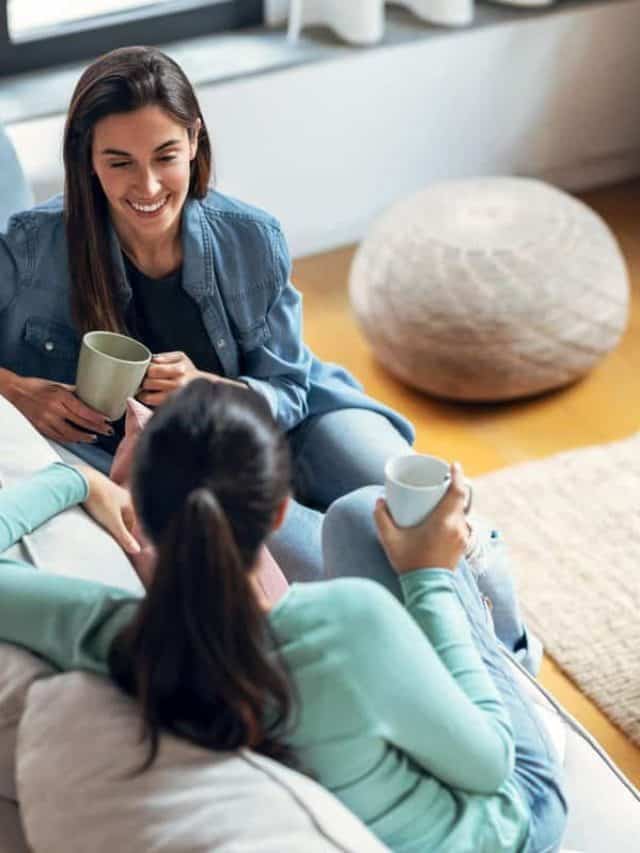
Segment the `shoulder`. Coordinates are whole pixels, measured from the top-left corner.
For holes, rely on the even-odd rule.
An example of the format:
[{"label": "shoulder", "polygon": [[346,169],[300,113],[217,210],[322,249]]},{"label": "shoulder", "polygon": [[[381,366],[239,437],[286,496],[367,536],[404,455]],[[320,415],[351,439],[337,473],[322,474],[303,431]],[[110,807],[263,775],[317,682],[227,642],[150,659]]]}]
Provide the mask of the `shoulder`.
[{"label": "shoulder", "polygon": [[219,268],[229,274],[232,281],[261,282],[280,288],[289,278],[290,259],[287,244],[279,222],[274,216],[258,208],[211,189],[204,199],[190,202],[187,212],[187,223],[195,223],[194,208],[199,211],[199,220],[205,242],[209,241],[220,260]]},{"label": "shoulder", "polygon": [[9,238],[22,232],[32,235],[56,235],[64,232],[64,200],[62,195],[57,195],[42,203],[26,210],[14,214],[9,220],[6,233]]},{"label": "shoulder", "polygon": [[13,215],[8,221],[5,232],[0,235],[0,249],[5,257],[10,258],[18,276],[29,277],[40,265],[47,265],[57,258],[65,257],[66,249],[66,238],[64,224],[64,206],[62,196],[57,196],[44,203]]},{"label": "shoulder", "polygon": [[380,584],[371,579],[355,578],[339,578],[316,583],[294,584],[290,590],[287,608],[295,620],[303,623],[320,622],[331,629],[333,633],[363,639],[368,649],[372,630],[377,633],[396,622],[399,612],[402,619],[407,616],[406,612],[393,595]]},{"label": "shoulder", "polygon": [[210,220],[225,221],[231,224],[248,225],[266,229],[281,230],[279,221],[269,213],[257,207],[215,190],[211,189],[200,203],[205,214]]},{"label": "shoulder", "polygon": [[259,208],[211,189],[206,197],[198,202],[204,218],[212,231],[225,236],[233,242],[240,242],[245,248],[247,244],[257,248],[264,246],[275,252],[286,250],[286,243],[281,226],[276,217]]}]

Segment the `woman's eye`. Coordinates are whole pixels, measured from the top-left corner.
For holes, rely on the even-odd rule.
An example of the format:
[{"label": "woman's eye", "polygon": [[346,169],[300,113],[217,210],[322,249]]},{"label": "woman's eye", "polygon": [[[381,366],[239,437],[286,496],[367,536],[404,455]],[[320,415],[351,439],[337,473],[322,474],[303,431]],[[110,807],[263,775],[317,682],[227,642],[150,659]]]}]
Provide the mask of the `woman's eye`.
[{"label": "woman's eye", "polygon": [[175,160],[176,159],[176,155],[165,155],[159,159],[163,162],[171,162]]},{"label": "woman's eye", "polygon": [[114,162],[110,164],[111,169],[112,168],[121,168],[126,166],[130,164],[126,161],[121,161],[123,162]]}]

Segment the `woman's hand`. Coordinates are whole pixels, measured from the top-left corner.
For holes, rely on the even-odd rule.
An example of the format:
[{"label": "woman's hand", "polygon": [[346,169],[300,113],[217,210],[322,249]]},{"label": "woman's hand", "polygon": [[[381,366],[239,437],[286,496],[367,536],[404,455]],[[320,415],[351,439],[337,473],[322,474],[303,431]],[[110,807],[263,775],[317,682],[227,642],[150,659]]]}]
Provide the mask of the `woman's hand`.
[{"label": "woman's hand", "polygon": [[13,376],[6,393],[7,399],[46,437],[61,442],[78,442],[91,443],[95,441],[98,434],[109,435],[113,434],[113,430],[105,416],[86,405],[74,395],[72,386],[39,378]]},{"label": "woman's hand", "polygon": [[400,528],[394,522],[383,499],[377,501],[374,516],[380,540],[387,556],[396,573],[400,574],[423,568],[443,568],[454,570],[468,543],[469,530],[464,511],[467,500],[467,489],[460,465],[455,462],[451,467],[451,483],[442,500],[420,525],[408,528]]},{"label": "woman's hand", "polygon": [[129,492],[109,479],[102,473],[87,465],[77,465],[78,469],[84,476],[88,483],[89,493],[83,504],[92,517],[109,532],[127,554],[138,554],[142,548],[132,533],[136,520],[135,513]]},{"label": "woman's hand", "polygon": [[154,355],[137,398],[144,404],[155,407],[161,405],[172,392],[182,387],[197,377],[203,377],[213,382],[221,382],[239,385],[246,388],[243,383],[233,381],[212,373],[198,370],[188,356],[183,352],[169,352]]}]

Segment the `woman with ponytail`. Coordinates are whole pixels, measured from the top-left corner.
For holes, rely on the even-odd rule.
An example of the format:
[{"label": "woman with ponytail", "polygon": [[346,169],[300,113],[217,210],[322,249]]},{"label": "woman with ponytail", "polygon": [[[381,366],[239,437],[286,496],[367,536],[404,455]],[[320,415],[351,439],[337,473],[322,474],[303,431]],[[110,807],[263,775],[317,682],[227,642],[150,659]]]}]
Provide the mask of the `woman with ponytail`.
[{"label": "woman with ponytail", "polygon": [[[532,853],[557,850],[567,816],[557,760],[495,637],[474,578],[462,558],[469,534],[464,514],[465,488],[460,466],[453,465],[451,487],[432,515],[414,529],[395,528],[383,501],[365,490],[343,499],[329,510],[323,534],[328,573],[394,577],[400,601],[376,582],[360,577],[342,577],[320,583],[294,584],[276,604],[266,599],[257,580],[266,539],[284,521],[291,481],[287,443],[259,394],[201,379],[193,381],[158,410],[143,433],[135,454],[132,504],[157,553],[155,570],[144,600],[96,583],[33,571],[18,562],[0,559],[0,639],[31,649],[61,669],[84,668],[110,677],[137,701],[149,748],[147,766],[154,761],[163,731],[171,731],[213,751],[248,747],[312,773],[353,811],[394,851]],[[15,487],[0,492],[0,549],[65,507],[80,502],[125,544],[134,516],[121,491],[95,471],[57,464]],[[372,523],[361,524],[363,506]]]}]

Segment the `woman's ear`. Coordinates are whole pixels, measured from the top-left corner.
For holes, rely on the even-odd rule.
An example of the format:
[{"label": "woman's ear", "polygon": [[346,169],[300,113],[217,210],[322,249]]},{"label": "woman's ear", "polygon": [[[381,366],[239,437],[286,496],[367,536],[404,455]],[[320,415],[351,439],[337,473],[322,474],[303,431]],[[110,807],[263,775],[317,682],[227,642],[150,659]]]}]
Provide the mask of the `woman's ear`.
[{"label": "woman's ear", "polygon": [[272,526],[272,533],[279,529],[282,525],[286,516],[289,507],[290,497],[288,496],[283,499],[283,500],[277,509],[273,525]]},{"label": "woman's ear", "polygon": [[198,118],[193,126],[189,130],[189,146],[190,150],[189,152],[190,160],[194,159],[197,153],[199,136],[202,126],[202,122],[200,118]]}]

